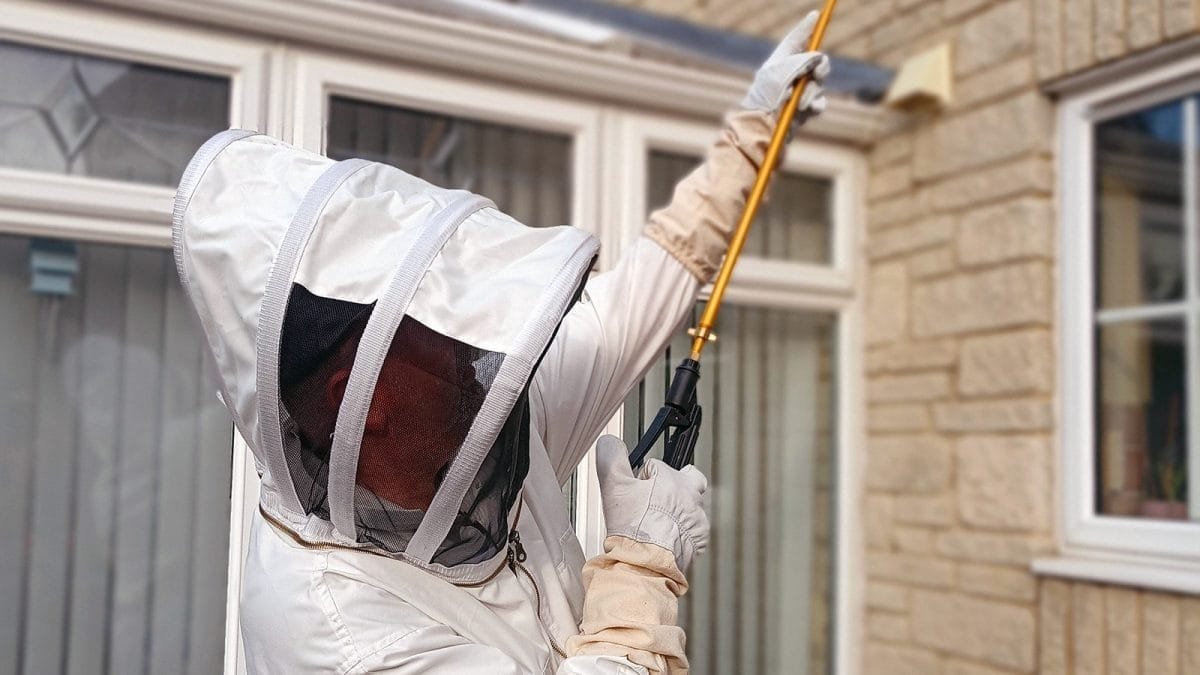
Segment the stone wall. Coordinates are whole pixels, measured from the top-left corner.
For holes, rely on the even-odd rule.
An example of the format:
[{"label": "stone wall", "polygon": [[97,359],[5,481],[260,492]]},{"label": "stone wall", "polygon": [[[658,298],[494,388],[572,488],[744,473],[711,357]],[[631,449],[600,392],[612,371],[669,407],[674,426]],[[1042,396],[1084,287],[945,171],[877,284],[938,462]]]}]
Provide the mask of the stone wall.
[{"label": "stone wall", "polygon": [[[842,0],[827,43],[831,51],[894,66],[924,48],[948,41],[954,47],[955,101],[945,110],[914,119],[911,127],[880,140],[871,150],[865,274],[868,467],[863,514],[866,553],[864,672],[873,675],[985,675],[1003,673],[1200,673],[1200,601],[1167,594],[1034,577],[1029,570],[1033,557],[1055,553],[1055,371],[1056,291],[1053,102],[1039,92],[1039,84],[1198,32],[1200,3],[1195,0]],[[723,0],[624,0],[630,4],[744,32],[778,36],[803,9],[821,4]]]}]

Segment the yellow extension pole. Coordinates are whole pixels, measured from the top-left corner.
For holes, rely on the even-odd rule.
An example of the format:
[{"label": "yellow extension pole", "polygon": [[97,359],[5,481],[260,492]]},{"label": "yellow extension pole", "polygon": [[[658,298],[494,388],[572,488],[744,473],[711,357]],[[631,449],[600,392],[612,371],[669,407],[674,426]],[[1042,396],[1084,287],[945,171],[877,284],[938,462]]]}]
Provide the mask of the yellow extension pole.
[{"label": "yellow extension pole", "polygon": [[[712,293],[707,302],[697,326],[688,331],[693,337],[691,359],[698,361],[706,343],[717,338],[713,332],[722,300],[752,224],[758,212],[768,185],[780,158],[800,101],[811,78],[806,75],[797,81],[789,100],[780,114],[769,145],[742,215],[735,230],[723,263],[715,280]],[[818,51],[838,0],[826,0],[808,44],[808,51]]]}]

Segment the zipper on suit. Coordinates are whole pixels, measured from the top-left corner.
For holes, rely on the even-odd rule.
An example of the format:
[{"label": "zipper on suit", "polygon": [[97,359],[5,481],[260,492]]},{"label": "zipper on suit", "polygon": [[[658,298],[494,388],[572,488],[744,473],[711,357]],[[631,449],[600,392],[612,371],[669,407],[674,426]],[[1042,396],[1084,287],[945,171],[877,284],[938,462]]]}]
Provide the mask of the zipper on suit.
[{"label": "zipper on suit", "polygon": [[538,622],[551,647],[560,658],[567,659],[566,651],[555,640],[552,633],[543,621],[541,614],[541,596],[539,587],[533,575],[523,564],[528,557],[520,541],[519,532],[514,528],[509,536],[509,546],[507,558],[508,565],[515,575],[518,570],[528,578],[533,588],[535,595],[535,611]]},{"label": "zipper on suit", "polygon": [[523,564],[527,559],[527,554],[520,540],[520,535],[516,528],[523,510],[523,500],[518,503],[518,507],[508,539],[506,558],[497,568],[484,579],[478,582],[468,583],[455,583],[456,587],[475,588],[485,585],[495,579],[506,567],[512,571],[515,577],[518,570],[526,576],[532,585],[535,595],[535,613],[537,620],[553,651],[561,658],[568,658],[565,650],[557,643],[549,629],[544,622],[541,615],[541,596],[539,587],[534,577]]}]

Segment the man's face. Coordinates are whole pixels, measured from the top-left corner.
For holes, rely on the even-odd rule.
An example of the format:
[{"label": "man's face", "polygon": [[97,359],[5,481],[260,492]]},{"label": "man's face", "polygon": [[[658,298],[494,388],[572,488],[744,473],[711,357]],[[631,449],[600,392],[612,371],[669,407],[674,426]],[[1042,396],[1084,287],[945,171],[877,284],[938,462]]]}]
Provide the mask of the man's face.
[{"label": "man's face", "polygon": [[464,438],[487,392],[477,380],[475,367],[469,360],[470,351],[410,319],[405,319],[393,340],[378,379],[362,440],[357,481],[378,495],[404,508],[426,509]]}]

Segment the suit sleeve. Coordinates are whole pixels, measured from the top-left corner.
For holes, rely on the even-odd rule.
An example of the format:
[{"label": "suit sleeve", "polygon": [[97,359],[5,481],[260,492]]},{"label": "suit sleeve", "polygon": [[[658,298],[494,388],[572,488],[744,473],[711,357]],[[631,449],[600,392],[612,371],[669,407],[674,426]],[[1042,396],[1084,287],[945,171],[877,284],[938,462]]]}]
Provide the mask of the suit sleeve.
[{"label": "suit sleeve", "polygon": [[670,204],[651,215],[641,235],[622,255],[614,269],[598,275],[588,282],[580,302],[565,318],[535,377],[531,389],[531,400],[550,459],[560,483],[567,478],[636,383],[660,355],[692,305],[702,284],[716,272],[765,153],[773,127],[773,119],[763,112],[741,111],[727,115],[725,126],[703,163],[677,185]]}]

